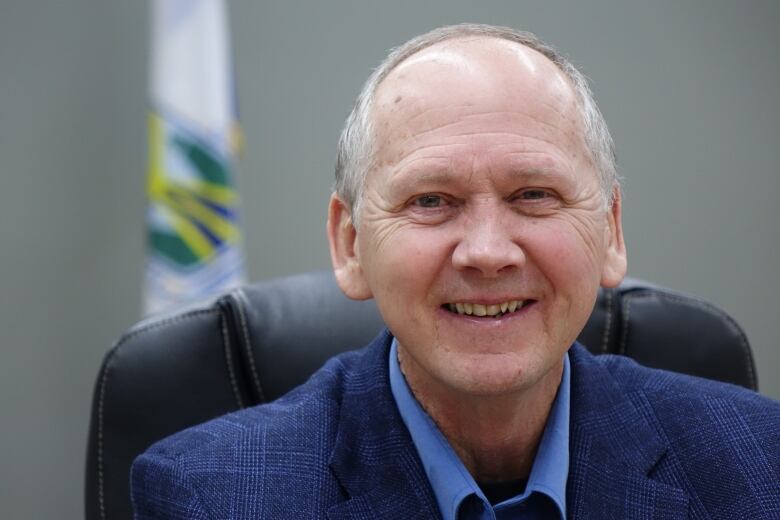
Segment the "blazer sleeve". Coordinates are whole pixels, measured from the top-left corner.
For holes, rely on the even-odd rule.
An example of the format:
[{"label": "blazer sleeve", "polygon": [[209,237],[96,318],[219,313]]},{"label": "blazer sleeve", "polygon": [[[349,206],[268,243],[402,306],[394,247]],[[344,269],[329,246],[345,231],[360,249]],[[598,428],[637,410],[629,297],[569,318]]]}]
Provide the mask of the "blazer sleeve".
[{"label": "blazer sleeve", "polygon": [[131,495],[135,520],[168,519],[210,519],[209,515],[203,506],[194,487],[178,463],[173,459],[155,454],[145,453],[136,459],[131,470]]}]

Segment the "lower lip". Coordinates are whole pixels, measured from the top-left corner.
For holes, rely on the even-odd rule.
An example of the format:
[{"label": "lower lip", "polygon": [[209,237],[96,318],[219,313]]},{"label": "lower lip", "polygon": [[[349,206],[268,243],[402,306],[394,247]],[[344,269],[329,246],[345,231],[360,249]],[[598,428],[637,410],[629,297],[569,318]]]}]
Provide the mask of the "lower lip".
[{"label": "lower lip", "polygon": [[484,326],[492,326],[502,325],[511,321],[522,317],[535,307],[538,302],[534,301],[525,305],[520,309],[510,313],[506,313],[498,317],[479,317],[472,315],[454,313],[441,307],[439,308],[439,312],[449,318],[462,322]]}]

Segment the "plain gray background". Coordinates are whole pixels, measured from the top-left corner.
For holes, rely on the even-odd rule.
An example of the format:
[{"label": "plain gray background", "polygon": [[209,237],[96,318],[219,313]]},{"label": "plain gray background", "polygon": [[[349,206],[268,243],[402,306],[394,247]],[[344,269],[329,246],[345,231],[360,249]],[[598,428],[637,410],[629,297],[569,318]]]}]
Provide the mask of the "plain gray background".
[{"label": "plain gray background", "polygon": [[[499,23],[533,31],[565,51],[588,75],[617,142],[621,172],[626,177],[625,224],[631,274],[704,297],[726,309],[743,325],[754,348],[762,393],[780,399],[777,295],[780,291],[780,238],[778,161],[780,4],[774,1],[541,2],[441,0],[437,1],[269,2],[235,0],[230,5],[246,151],[239,167],[249,274],[252,280],[329,267],[324,228],[336,139],[343,120],[364,79],[389,48],[434,26],[465,21]],[[84,460],[91,392],[101,359],[115,337],[140,317],[144,238],[148,5],[142,1],[27,2],[10,0],[0,6],[0,335],[0,509],[3,518],[78,518],[82,516]]]}]

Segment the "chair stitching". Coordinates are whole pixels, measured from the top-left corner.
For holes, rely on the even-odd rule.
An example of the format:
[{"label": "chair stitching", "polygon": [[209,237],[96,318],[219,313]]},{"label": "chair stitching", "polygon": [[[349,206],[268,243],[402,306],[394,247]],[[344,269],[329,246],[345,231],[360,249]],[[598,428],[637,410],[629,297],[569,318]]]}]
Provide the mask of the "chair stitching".
[{"label": "chair stitching", "polygon": [[622,306],[623,321],[623,325],[621,333],[621,340],[619,349],[618,354],[622,355],[626,355],[626,347],[627,339],[629,331],[629,324],[631,299],[629,295],[623,295]]},{"label": "chair stitching", "polygon": [[605,325],[603,334],[602,349],[602,353],[608,353],[608,345],[611,329],[611,325],[613,317],[612,314],[612,307],[613,291],[608,289],[605,293],[607,312],[605,321]]},{"label": "chair stitching", "polygon": [[103,447],[104,449],[103,436],[105,401],[105,393],[111,368],[114,360],[117,356],[120,349],[131,339],[143,333],[200,315],[217,313],[217,309],[199,309],[184,314],[154,322],[123,335],[109,352],[101,380],[101,386],[98,405],[98,422],[97,443],[98,452],[97,456],[98,466],[98,497],[100,516],[102,520],[106,520],[104,490]]},{"label": "chair stitching", "polygon": [[[678,295],[665,291],[657,291],[655,294],[662,298],[680,303],[687,303],[720,317],[727,325],[733,334],[738,337],[739,345],[743,353],[743,359],[744,367],[748,375],[749,381],[752,388],[756,388],[756,381],[754,372],[751,361],[752,355],[745,336],[740,327],[732,317],[724,311],[708,302],[700,299],[694,296],[686,295]],[[650,298],[654,296],[652,293],[644,292],[624,296],[626,300],[644,298]]]},{"label": "chair stitching", "polygon": [[242,289],[238,289],[235,293],[237,298],[243,301],[238,306],[239,314],[244,340],[244,344],[250,364],[253,381],[258,392],[258,396],[261,403],[266,401],[262,388],[260,384],[259,377],[254,359],[247,323],[244,310],[244,303],[246,298]]},{"label": "chair stitching", "polygon": [[232,388],[239,408],[244,408],[244,407],[236,381],[234,370],[232,363],[232,356],[230,350],[230,343],[225,317],[220,313],[220,322],[224,348],[229,377]]},{"label": "chair stitching", "polygon": [[108,362],[101,378],[101,383],[98,407],[98,433],[97,437],[98,453],[97,459],[98,465],[98,500],[101,520],[105,520],[104,486],[103,463],[103,418],[105,390],[107,382],[109,367]]},{"label": "chair stitching", "polygon": [[691,299],[689,300],[684,297],[666,293],[662,296],[674,301],[683,302],[688,301],[701,308],[707,310],[716,314],[726,321],[733,334],[739,338],[739,344],[743,352],[743,362],[750,381],[751,387],[755,388],[757,384],[752,364],[752,354],[748,345],[747,339],[741,328],[731,316],[721,309],[705,301],[695,297],[687,297]]}]

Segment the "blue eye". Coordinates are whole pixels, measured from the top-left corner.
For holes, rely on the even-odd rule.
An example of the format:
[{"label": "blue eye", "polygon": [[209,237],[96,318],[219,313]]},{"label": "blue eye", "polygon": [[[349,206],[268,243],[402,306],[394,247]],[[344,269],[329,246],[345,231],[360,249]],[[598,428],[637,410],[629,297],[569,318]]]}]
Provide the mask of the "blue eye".
[{"label": "blue eye", "polygon": [[441,196],[435,195],[424,195],[417,198],[415,202],[418,206],[426,208],[436,208],[441,206],[443,201]]}]

